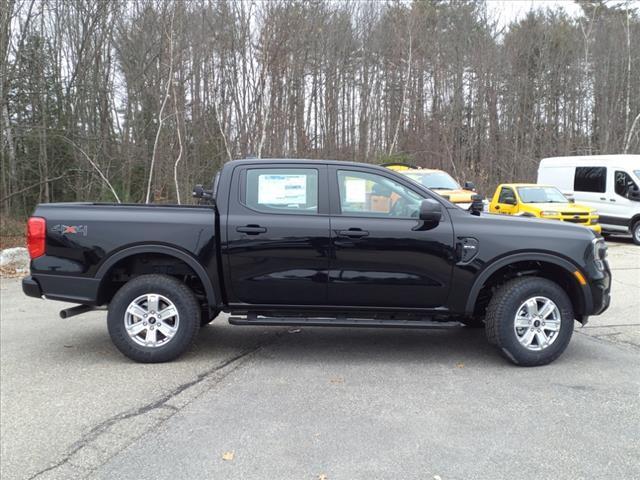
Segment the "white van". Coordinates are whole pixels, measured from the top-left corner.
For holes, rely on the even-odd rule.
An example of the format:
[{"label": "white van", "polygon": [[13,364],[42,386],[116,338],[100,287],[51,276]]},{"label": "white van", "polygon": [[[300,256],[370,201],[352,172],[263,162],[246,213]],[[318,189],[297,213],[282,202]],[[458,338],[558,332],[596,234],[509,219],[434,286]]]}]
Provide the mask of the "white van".
[{"label": "white van", "polygon": [[575,156],[546,158],[541,160],[538,171],[537,183],[553,185],[572,195],[577,203],[598,209],[603,232],[623,232],[632,234],[634,242],[640,246],[640,155],[596,155],[594,156]]}]

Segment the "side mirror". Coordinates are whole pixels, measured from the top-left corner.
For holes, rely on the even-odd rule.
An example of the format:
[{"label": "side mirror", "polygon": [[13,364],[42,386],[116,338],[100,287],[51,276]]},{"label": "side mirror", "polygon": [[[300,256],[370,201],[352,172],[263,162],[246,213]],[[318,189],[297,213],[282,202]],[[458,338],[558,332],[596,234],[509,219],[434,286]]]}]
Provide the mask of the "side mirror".
[{"label": "side mirror", "polygon": [[509,198],[505,198],[503,203],[510,205],[516,205],[516,199],[512,197],[507,197]]},{"label": "side mirror", "polygon": [[213,191],[204,189],[203,185],[199,184],[194,187],[192,194],[193,197],[202,200],[206,201],[210,201],[213,197]]},{"label": "side mirror", "polygon": [[476,191],[476,187],[474,183],[469,181],[466,181],[464,184],[464,188],[465,190],[474,191],[474,192]]},{"label": "side mirror", "polygon": [[471,205],[469,209],[472,214],[478,216],[484,211],[484,206],[483,197],[480,195],[476,194],[472,196],[472,201]]},{"label": "side mirror", "polygon": [[420,203],[419,219],[423,221],[426,224],[432,227],[438,225],[441,220],[442,216],[442,212],[441,205],[437,201],[430,199],[425,199]]}]

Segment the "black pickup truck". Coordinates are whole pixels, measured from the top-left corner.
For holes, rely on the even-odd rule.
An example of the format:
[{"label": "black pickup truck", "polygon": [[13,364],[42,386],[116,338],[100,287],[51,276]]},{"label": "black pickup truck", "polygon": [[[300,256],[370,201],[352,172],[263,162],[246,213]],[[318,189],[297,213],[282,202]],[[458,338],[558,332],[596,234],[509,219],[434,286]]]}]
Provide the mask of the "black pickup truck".
[{"label": "black pickup truck", "polygon": [[40,204],[28,222],[28,245],[31,256],[31,274],[22,281],[26,295],[80,304],[60,312],[64,318],[107,304],[109,333],[118,350],[137,362],[171,361],[187,349],[202,325],[209,323],[222,311],[230,313],[229,322],[235,325],[291,325],[387,327],[484,327],[489,341],[497,346],[504,356],[518,365],[539,365],[551,362],[563,352],[571,338],[575,320],[584,324],[590,315],[600,314],[609,306],[611,278],[604,242],[582,225],[501,216],[463,210],[414,181],[388,169],[366,164],[333,161],[268,159],[231,161],[216,175],[211,190],[195,189],[201,205],[191,206],[90,203]]}]

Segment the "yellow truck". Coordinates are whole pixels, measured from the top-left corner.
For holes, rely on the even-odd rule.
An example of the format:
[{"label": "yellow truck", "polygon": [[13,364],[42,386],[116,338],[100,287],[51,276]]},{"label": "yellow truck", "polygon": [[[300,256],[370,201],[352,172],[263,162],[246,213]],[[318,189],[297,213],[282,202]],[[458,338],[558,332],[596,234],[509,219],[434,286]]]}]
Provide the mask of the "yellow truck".
[{"label": "yellow truck", "polygon": [[472,182],[465,182],[464,188],[452,177],[446,172],[441,170],[416,167],[408,164],[400,163],[386,163],[381,165],[398,172],[406,176],[446,198],[451,202],[464,209],[470,209],[476,195],[475,186]]},{"label": "yellow truck", "polygon": [[553,186],[545,185],[518,183],[499,185],[494,194],[489,206],[490,213],[524,216],[563,221],[578,224],[590,228],[599,235],[601,232],[601,226],[598,221],[599,215],[595,209],[574,203],[567,198],[560,190]]}]

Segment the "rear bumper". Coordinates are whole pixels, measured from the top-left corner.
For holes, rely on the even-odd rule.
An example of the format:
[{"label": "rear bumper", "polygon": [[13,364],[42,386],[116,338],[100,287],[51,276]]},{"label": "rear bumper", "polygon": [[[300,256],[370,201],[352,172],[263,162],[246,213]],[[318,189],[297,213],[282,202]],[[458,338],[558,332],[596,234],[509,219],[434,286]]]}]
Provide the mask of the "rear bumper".
[{"label": "rear bumper", "polygon": [[22,284],[23,293],[28,296],[38,298],[42,298],[42,293],[40,285],[32,276],[23,277]]},{"label": "rear bumper", "polygon": [[24,278],[22,282],[23,292],[28,296],[39,298],[43,296],[48,299],[95,306],[97,303],[100,280],[94,278],[41,274],[35,274]]}]

